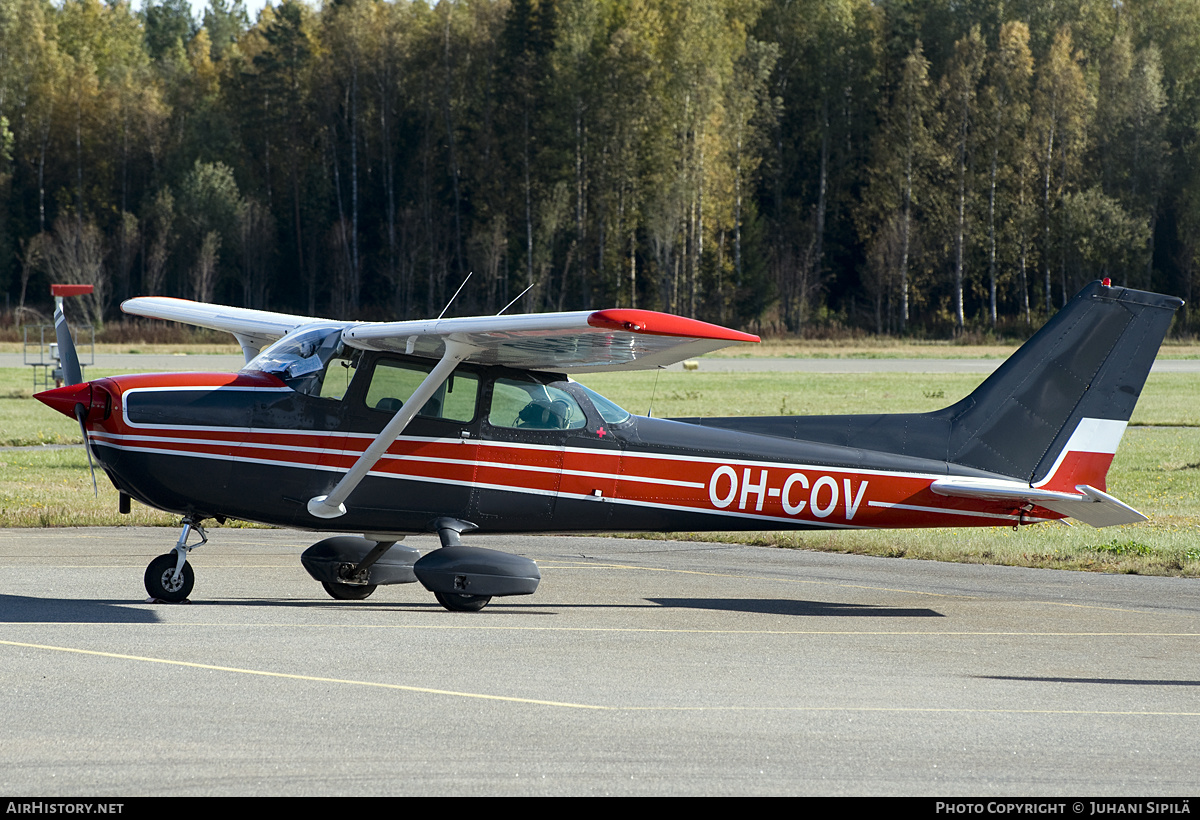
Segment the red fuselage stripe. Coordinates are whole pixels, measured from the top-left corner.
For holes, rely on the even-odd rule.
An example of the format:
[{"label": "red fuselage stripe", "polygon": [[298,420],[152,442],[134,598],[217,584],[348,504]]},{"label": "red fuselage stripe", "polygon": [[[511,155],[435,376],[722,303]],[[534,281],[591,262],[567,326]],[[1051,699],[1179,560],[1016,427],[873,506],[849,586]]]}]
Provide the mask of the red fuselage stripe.
[{"label": "red fuselage stripe", "polygon": [[[479,440],[400,438],[370,474],[379,477],[490,488],[514,492],[586,498],[762,521],[833,527],[909,527],[991,525],[1016,521],[1013,503],[937,496],[929,488],[936,476],[627,452],[596,449],[549,447]],[[228,460],[339,472],[348,468],[371,441],[371,435],[142,425],[124,434],[98,430],[92,435],[93,444],[131,451]]]}]

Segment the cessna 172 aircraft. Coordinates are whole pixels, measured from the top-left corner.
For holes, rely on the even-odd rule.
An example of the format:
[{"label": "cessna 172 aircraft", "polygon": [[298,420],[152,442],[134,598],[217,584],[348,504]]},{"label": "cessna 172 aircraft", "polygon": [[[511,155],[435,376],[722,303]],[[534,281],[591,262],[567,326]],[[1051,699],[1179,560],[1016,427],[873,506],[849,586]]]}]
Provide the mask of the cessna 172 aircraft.
[{"label": "cessna 172 aircraft", "polygon": [[[234,518],[317,531],[363,534],[325,538],[302,554],[305,569],[336,599],[365,599],[380,584],[420,581],[448,610],[478,611],[493,597],[533,593],[541,577],[536,564],[523,557],[461,544],[461,532],[485,533],[1015,526],[1071,517],[1098,527],[1142,521],[1145,517],[1106,492],[1105,476],[1180,298],[1114,287],[1107,280],[1088,285],[967,398],[931,413],[801,417],[662,419],[635,416],[567,377],[567,373],[654,368],[758,337],[694,320],[633,309],[375,323],[334,321],[154,297],[124,302],[124,312],[232,332],[247,360],[240,372],[125,375],[83,382],[59,301],[56,321],[68,384],[36,397],[80,422],[87,444],[118,490],[123,512],[132,499],[184,517],[176,549],[151,561],[144,579],[151,598],[182,602],[194,586],[188,553],[208,540],[201,522]],[[437,532],[442,547],[425,554],[397,543],[407,534]]]}]

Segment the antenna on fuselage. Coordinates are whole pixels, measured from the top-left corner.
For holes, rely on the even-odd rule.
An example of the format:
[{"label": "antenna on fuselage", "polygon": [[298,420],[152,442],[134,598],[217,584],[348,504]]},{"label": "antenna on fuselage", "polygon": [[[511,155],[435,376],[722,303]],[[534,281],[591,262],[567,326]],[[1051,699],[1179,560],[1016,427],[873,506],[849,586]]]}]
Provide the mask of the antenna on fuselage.
[{"label": "antenna on fuselage", "polygon": [[534,283],[530,283],[520,294],[501,309],[496,315],[500,315],[519,300],[534,287]]},{"label": "antenna on fuselage", "polygon": [[441,319],[450,306],[457,297],[467,282],[473,274],[473,271],[470,271],[453,295],[437,318]]}]

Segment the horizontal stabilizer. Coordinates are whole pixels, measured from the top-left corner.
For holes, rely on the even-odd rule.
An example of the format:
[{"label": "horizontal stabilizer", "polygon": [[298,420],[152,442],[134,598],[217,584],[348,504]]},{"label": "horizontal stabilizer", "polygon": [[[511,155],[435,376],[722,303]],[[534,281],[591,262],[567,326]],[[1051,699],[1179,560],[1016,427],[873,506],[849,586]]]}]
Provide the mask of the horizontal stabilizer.
[{"label": "horizontal stabilizer", "polygon": [[1021,502],[1037,505],[1096,527],[1103,527],[1136,523],[1148,520],[1146,516],[1107,493],[1085,484],[1076,486],[1076,493],[1036,489],[1020,482],[980,478],[951,477],[935,480],[931,486],[932,491],[942,496]]}]

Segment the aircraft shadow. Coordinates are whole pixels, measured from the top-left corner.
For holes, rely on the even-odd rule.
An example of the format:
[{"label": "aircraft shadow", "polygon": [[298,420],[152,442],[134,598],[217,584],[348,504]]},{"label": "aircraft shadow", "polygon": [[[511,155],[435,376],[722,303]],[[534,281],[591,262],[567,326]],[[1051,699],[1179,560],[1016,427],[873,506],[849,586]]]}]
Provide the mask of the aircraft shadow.
[{"label": "aircraft shadow", "polygon": [[[180,603],[159,602],[151,604],[144,599],[100,600],[85,600],[27,597],[0,594],[0,624],[35,623],[124,623],[136,624],[159,623],[158,608],[191,607],[236,607],[345,610],[380,612],[394,611],[429,612],[444,612],[443,606],[436,602],[348,601],[247,598],[243,599],[191,600]],[[477,616],[493,613],[513,612],[514,606],[499,600]],[[545,606],[535,607],[526,604],[521,609],[521,615],[539,614],[554,615]],[[143,608],[148,604],[155,609]]]},{"label": "aircraft shadow", "polygon": [[[86,600],[21,596],[0,594],[0,624],[29,623],[158,623],[157,610],[144,608],[145,600]],[[647,598],[645,604],[633,608],[657,607],[812,617],[945,617],[940,613],[926,608],[902,608],[814,601],[767,599],[663,598]],[[353,601],[339,602],[317,599],[309,600],[256,598],[199,600],[179,604],[157,603],[153,607],[266,607],[340,610],[425,612],[443,610],[438,602]],[[499,599],[479,615],[493,613],[553,615],[560,606]],[[568,604],[571,609],[596,606]],[[627,604],[615,608],[632,608]]]},{"label": "aircraft shadow", "polygon": [[748,613],[819,617],[946,617],[940,613],[926,608],[901,608],[867,605],[797,600],[761,599],[664,598],[646,599],[665,607],[715,610]]},{"label": "aircraft shadow", "polygon": [[979,679],[1032,682],[1046,682],[1121,685],[1154,686],[1200,686],[1200,680],[1130,679],[1108,678],[1089,678],[1038,676],[985,676],[977,675],[972,677]]},{"label": "aircraft shadow", "polygon": [[128,606],[138,602],[129,600],[87,600],[32,597],[0,594],[0,623],[157,623],[158,619],[154,612]]}]

